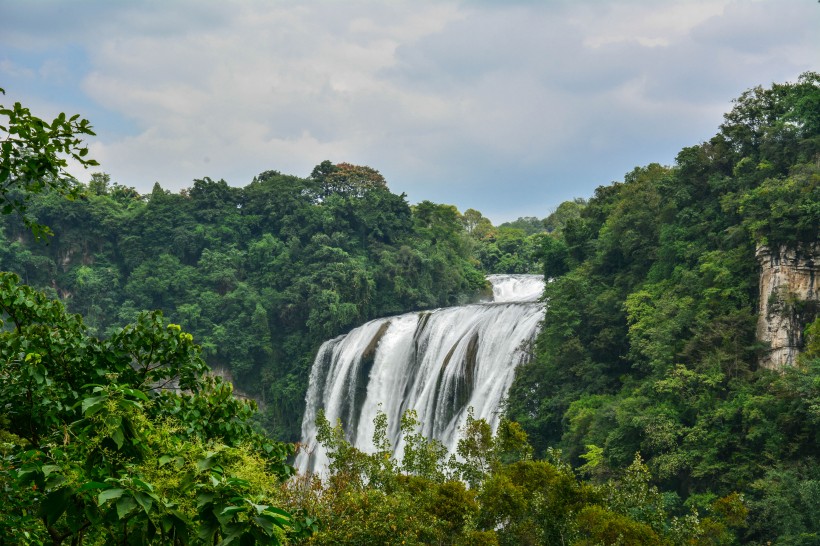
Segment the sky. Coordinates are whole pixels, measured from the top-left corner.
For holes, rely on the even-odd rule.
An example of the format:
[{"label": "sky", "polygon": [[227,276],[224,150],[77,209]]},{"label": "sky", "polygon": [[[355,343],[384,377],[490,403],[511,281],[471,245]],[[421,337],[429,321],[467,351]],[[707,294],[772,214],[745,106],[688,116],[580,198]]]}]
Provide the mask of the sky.
[{"label": "sky", "polygon": [[[392,191],[406,194],[410,204],[425,200],[477,209],[496,224],[523,216],[545,217],[564,200],[591,196],[596,187],[620,180],[633,168],[655,162],[671,166],[679,150],[713,137],[735,98],[751,87],[795,80],[803,71],[820,70],[820,3],[816,0],[438,0],[311,0],[221,1],[0,0],[0,86],[7,91],[0,104],[20,101],[41,117],[78,113],[90,120],[98,136],[88,138],[91,155],[114,181],[148,193],[155,182],[172,192],[192,185],[194,179],[209,177],[242,187],[267,169],[305,177],[323,160],[367,165],[383,173]],[[84,182],[92,173],[73,166],[69,171]]]}]

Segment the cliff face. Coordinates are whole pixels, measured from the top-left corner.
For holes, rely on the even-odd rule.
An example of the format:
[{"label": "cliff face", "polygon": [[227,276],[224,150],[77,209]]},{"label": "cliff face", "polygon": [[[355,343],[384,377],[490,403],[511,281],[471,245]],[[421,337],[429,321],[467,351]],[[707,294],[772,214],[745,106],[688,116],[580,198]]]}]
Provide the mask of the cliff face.
[{"label": "cliff face", "polygon": [[783,247],[773,250],[765,246],[757,247],[756,256],[761,266],[760,281],[760,310],[757,325],[757,336],[760,341],[770,344],[770,349],[761,357],[760,366],[771,369],[781,369],[795,364],[797,355],[803,346],[803,329],[817,315],[819,299],[818,294],[817,277],[820,272],[820,243],[794,250]]}]

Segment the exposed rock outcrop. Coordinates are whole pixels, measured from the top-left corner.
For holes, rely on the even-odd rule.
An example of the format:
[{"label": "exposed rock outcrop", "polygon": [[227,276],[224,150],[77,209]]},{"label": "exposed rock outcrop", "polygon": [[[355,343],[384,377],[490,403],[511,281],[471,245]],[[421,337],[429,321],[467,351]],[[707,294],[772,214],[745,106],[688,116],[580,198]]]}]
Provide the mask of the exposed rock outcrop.
[{"label": "exposed rock outcrop", "polygon": [[265,401],[253,396],[251,396],[241,389],[237,388],[232,372],[229,368],[222,366],[211,368],[211,375],[217,376],[221,377],[224,381],[233,384],[233,395],[238,398],[256,401],[257,405],[260,409],[264,409]]},{"label": "exposed rock outcrop", "polygon": [[760,309],[757,326],[757,339],[771,346],[760,359],[760,366],[778,370],[795,364],[797,355],[804,344],[803,331],[806,325],[816,317],[820,301],[818,294],[817,277],[820,272],[820,243],[794,249],[783,247],[773,250],[765,246],[757,247],[756,256],[761,266],[760,279]]}]

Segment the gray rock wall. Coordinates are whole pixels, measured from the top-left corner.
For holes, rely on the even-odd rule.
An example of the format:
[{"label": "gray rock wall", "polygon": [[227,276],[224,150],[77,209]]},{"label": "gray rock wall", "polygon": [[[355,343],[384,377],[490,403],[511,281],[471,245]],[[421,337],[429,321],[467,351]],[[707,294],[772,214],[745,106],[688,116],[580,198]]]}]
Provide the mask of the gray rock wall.
[{"label": "gray rock wall", "polygon": [[803,346],[803,329],[816,316],[820,299],[818,295],[817,277],[820,272],[820,243],[795,249],[781,248],[773,250],[765,246],[757,247],[756,256],[761,266],[760,279],[760,310],[757,325],[757,339],[771,346],[761,358],[760,365],[766,368],[778,370],[795,364],[797,355]]}]

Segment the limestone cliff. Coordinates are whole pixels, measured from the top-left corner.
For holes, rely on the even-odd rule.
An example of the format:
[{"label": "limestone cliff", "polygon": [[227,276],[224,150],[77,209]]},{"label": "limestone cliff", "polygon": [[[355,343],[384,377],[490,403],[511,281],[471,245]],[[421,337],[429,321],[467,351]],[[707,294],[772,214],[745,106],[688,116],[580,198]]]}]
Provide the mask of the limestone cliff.
[{"label": "limestone cliff", "polygon": [[794,365],[798,353],[803,346],[803,329],[816,316],[820,299],[818,295],[817,276],[820,271],[820,243],[793,249],[783,247],[773,250],[765,246],[757,247],[756,256],[761,267],[760,278],[760,309],[757,326],[757,337],[761,341],[771,346],[760,359],[760,366],[772,369],[781,369],[786,366]]}]

